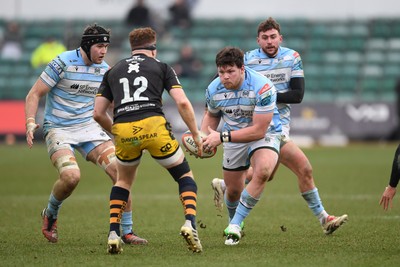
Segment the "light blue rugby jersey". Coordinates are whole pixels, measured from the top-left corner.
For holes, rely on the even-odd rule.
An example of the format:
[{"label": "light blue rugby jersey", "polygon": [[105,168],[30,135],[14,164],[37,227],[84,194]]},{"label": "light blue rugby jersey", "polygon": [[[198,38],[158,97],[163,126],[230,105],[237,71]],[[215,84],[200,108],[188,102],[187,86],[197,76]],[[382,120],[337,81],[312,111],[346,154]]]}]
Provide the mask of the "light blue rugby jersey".
[{"label": "light blue rugby jersey", "polygon": [[43,128],[45,133],[51,128],[62,127],[77,126],[85,124],[93,120],[94,99],[103,77],[109,66],[104,61],[100,64],[93,64],[90,66],[86,66],[79,49],[64,52],[50,62],[40,76],[41,80],[48,85],[51,89],[47,96],[46,102]]},{"label": "light blue rugby jersey", "polygon": [[268,79],[247,67],[245,67],[245,79],[240,89],[238,90],[230,90],[225,88],[218,77],[212,81],[206,91],[206,98],[208,109],[211,113],[216,114],[222,112],[222,118],[224,121],[223,130],[236,130],[247,127],[252,124],[252,119],[253,113],[260,114],[273,112],[274,114],[270,125],[267,131],[272,133],[281,132],[281,125],[278,111],[276,105],[276,90],[272,82]]},{"label": "light blue rugby jersey", "polygon": [[[294,50],[284,47],[280,47],[277,54],[274,58],[270,58],[263,52],[261,48],[256,49],[246,52],[244,58],[245,65],[258,72],[271,80],[274,84],[277,91],[282,93],[290,90],[290,79],[297,77],[304,77],[302,61],[299,53]],[[281,119],[282,125],[288,125],[290,122],[290,104],[279,103],[277,104]]]}]

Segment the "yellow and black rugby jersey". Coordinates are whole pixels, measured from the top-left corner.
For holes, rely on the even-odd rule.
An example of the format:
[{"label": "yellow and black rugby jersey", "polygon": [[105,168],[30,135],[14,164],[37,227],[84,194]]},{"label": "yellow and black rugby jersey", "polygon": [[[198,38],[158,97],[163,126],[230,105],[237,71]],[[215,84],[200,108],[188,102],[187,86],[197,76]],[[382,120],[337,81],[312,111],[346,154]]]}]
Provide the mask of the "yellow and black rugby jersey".
[{"label": "yellow and black rugby jersey", "polygon": [[120,61],[108,71],[107,71],[99,88],[98,95],[105,97],[111,101],[114,101],[114,122],[128,122],[140,120],[151,116],[160,115],[164,115],[162,109],[162,95],[164,90],[169,90],[175,88],[182,88],[174,70],[168,64],[161,62],[155,58],[149,57],[143,54],[136,54],[129,58],[124,59]]}]

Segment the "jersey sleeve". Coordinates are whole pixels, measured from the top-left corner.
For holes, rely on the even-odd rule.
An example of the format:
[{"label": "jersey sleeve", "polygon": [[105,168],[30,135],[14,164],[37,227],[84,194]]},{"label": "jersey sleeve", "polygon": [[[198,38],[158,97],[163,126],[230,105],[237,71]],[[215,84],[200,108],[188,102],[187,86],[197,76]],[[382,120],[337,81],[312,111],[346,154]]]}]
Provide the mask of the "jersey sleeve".
[{"label": "jersey sleeve", "polygon": [[166,64],[165,63],[166,69],[164,84],[164,88],[168,91],[175,88],[182,88],[182,87],[174,69],[170,66]]},{"label": "jersey sleeve", "polygon": [[108,81],[108,77],[110,70],[108,70],[105,74],[98,90],[98,92],[96,96],[102,96],[106,98],[111,102],[113,101],[113,97],[110,86]]},{"label": "jersey sleeve", "polygon": [[258,114],[262,114],[274,112],[274,110],[276,106],[276,100],[277,96],[276,89],[272,82],[268,82],[258,91],[256,99],[256,105],[254,111],[254,112]]},{"label": "jersey sleeve", "polygon": [[207,87],[205,95],[206,99],[206,104],[208,111],[212,114],[216,116],[220,113],[220,108],[219,110],[216,106],[216,101],[213,99],[212,94],[211,92],[213,91],[212,86],[213,86],[213,82],[215,82],[215,80],[208,86],[210,87]]},{"label": "jersey sleeve", "polygon": [[294,59],[292,69],[291,78],[297,78],[304,77],[304,73],[302,61],[300,54],[298,52],[294,51],[294,55],[293,53]]},{"label": "jersey sleeve", "polygon": [[60,58],[60,56],[55,57],[51,62],[50,61],[40,76],[41,80],[46,83],[49,87],[53,88],[63,77],[64,69],[65,71],[66,66],[65,62]]}]

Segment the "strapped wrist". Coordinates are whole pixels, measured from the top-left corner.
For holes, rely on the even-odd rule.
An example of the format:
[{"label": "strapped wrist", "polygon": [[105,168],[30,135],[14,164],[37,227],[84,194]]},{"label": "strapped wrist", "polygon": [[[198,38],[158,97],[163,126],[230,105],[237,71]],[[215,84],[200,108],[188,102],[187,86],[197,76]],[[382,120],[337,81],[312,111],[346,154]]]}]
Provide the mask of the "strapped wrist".
[{"label": "strapped wrist", "polygon": [[223,131],[225,132],[220,132],[220,141],[223,142],[231,142],[231,132],[229,131]]},{"label": "strapped wrist", "polygon": [[26,124],[26,132],[35,132],[38,127],[38,125],[36,123],[34,118],[30,117],[28,119],[27,117]]},{"label": "strapped wrist", "polygon": [[35,123],[35,117],[28,117],[26,120],[26,124],[31,123]]}]

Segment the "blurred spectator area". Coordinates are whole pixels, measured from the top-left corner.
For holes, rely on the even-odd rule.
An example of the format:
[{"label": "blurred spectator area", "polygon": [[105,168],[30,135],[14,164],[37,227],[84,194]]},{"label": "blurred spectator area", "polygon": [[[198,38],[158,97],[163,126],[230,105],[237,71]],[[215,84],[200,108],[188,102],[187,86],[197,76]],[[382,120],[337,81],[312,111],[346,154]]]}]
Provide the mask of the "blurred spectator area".
[{"label": "blurred spectator area", "polygon": [[[316,20],[276,18],[280,24],[284,38],[284,45],[298,51],[302,57],[306,79],[306,93],[304,101],[374,101],[378,100],[394,101],[396,97],[394,89],[396,81],[400,76],[400,19],[346,20]],[[194,19],[191,29],[172,28],[158,40],[158,58],[172,65],[179,59],[179,53],[184,44],[190,44],[204,65],[198,78],[184,78],[180,79],[190,99],[197,101],[204,101],[204,90],[216,72],[215,55],[223,47],[229,45],[240,47],[245,51],[257,48],[256,37],[258,25],[265,17],[253,20],[241,19]],[[0,99],[15,100],[22,100],[40,73],[32,69],[30,65],[31,53],[43,40],[46,36],[51,35],[64,42],[69,50],[79,46],[81,34],[86,25],[93,23],[93,21],[77,20],[71,21],[53,20],[51,21],[19,21],[23,38],[23,56],[20,60],[0,59]],[[130,29],[125,25],[123,20],[98,20],[96,22],[112,30],[111,45],[106,60],[111,66],[119,59],[130,55],[128,36]],[[0,33],[8,21],[0,20]]]}]

